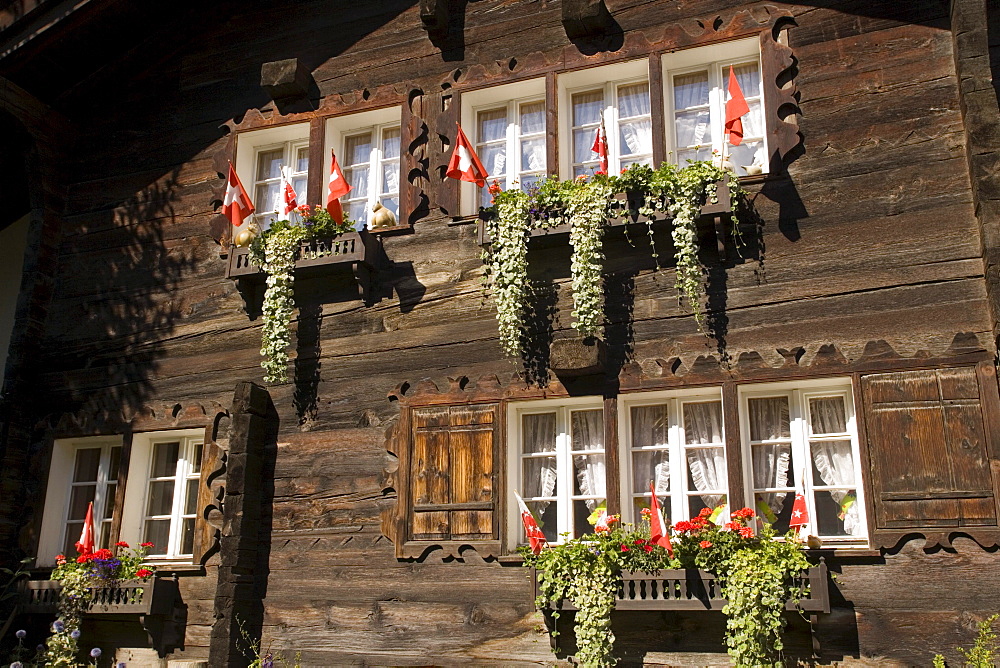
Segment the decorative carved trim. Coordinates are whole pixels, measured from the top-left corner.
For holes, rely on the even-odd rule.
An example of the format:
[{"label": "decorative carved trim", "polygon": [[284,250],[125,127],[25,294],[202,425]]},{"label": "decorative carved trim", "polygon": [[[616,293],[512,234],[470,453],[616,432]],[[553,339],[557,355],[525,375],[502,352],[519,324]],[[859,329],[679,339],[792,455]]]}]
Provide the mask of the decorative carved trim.
[{"label": "decorative carved trim", "polygon": [[894,551],[910,540],[921,538],[925,539],[924,550],[932,550],[937,548],[954,549],[953,542],[956,538],[961,537],[969,538],[985,549],[991,549],[1000,545],[1000,530],[995,527],[983,528],[966,527],[965,528],[922,529],[893,531],[887,530],[876,530],[873,534],[871,540],[873,547],[888,551]]},{"label": "decorative carved trim", "polygon": [[790,48],[779,41],[780,32],[792,21],[779,19],[771,28],[760,32],[760,49],[762,61],[762,73],[764,106],[767,111],[766,127],[768,136],[767,143],[771,154],[769,158],[769,174],[780,173],[793,156],[792,151],[802,143],[802,137],[798,130],[797,117],[800,112],[794,80],[797,62]]},{"label": "decorative carved trim", "polygon": [[215,424],[220,417],[230,414],[228,409],[216,401],[179,403],[162,402],[148,403],[137,409],[107,405],[111,400],[89,401],[76,411],[46,416],[35,426],[53,438],[72,437],[123,433],[127,431],[138,432],[207,427]]},{"label": "decorative carved trim", "polygon": [[501,546],[499,541],[454,542],[444,541],[435,543],[408,542],[400,546],[397,552],[397,558],[406,559],[411,559],[422,562],[432,562],[445,558],[450,558],[468,561],[477,557],[481,560],[490,559],[495,559],[501,555]]}]

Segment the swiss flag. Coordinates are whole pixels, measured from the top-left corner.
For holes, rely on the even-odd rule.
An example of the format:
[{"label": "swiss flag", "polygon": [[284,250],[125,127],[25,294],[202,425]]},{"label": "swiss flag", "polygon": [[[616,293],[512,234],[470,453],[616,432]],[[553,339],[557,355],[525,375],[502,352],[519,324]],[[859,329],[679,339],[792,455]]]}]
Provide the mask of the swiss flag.
[{"label": "swiss flag", "polygon": [[281,170],[280,195],[282,203],[280,208],[283,214],[287,216],[290,213],[298,206],[297,201],[297,195],[291,184],[289,176],[288,168],[283,166]]},{"label": "swiss flag", "polygon": [[526,534],[533,554],[540,554],[542,548],[546,546],[547,542],[542,532],[530,511],[518,493],[514,492],[518,504]]},{"label": "swiss flag", "polygon": [[251,199],[241,183],[231,162],[230,161],[226,190],[222,208],[222,212],[234,226],[240,226],[248,215],[253,213],[255,209]]},{"label": "swiss flag", "polygon": [[735,74],[731,65],[728,83],[728,91],[730,98],[726,103],[725,114],[725,132],[731,144],[735,146],[741,143],[744,135],[742,121],[742,116],[747,114],[750,110]]},{"label": "swiss flag", "polygon": [[607,137],[602,115],[601,124],[596,130],[594,142],[591,151],[599,156],[600,163],[600,170],[607,174],[609,165],[608,158],[608,148]]},{"label": "swiss flag", "polygon": [[652,480],[650,484],[651,497],[650,516],[650,542],[654,544],[659,545],[667,549],[669,556],[673,556],[672,546],[669,537],[668,528],[663,516]]},{"label": "swiss flag", "polygon": [[326,202],[326,209],[335,222],[340,223],[344,221],[344,216],[340,198],[347,194],[352,190],[352,186],[348,183],[340,167],[337,159],[335,153],[332,153],[332,159],[329,180],[329,190]]},{"label": "swiss flag", "polygon": [[452,155],[445,176],[455,179],[475,183],[481,188],[485,186],[485,180],[490,176],[475,152],[471,144],[459,125],[458,125],[455,148]]},{"label": "swiss flag", "polygon": [[792,508],[791,517],[788,526],[796,528],[796,532],[800,527],[808,524],[810,520],[803,488],[800,480],[796,487],[795,497]]},{"label": "swiss flag", "polygon": [[95,547],[94,530],[93,509],[93,502],[89,502],[88,508],[79,541],[74,544],[79,554],[83,555],[92,554]]}]

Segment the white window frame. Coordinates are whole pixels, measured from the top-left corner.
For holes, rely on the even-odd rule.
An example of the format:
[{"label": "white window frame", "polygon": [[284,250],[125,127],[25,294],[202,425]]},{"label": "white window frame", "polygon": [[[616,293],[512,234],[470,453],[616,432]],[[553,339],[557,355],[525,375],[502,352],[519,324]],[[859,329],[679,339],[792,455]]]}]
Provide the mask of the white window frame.
[{"label": "white window frame", "polygon": [[[739,398],[744,475],[747,496],[745,500],[747,506],[756,510],[748,404],[749,399],[785,396],[789,399],[789,427],[790,439],[779,439],[780,442],[791,440],[791,461],[789,465],[793,479],[802,479],[810,522],[798,531],[802,535],[816,535],[826,544],[833,544],[839,547],[867,547],[869,542],[864,484],[865,473],[861,465],[860,448],[857,430],[856,411],[850,379],[818,379],[810,380],[739,387]],[[851,489],[855,489],[860,524],[864,532],[861,536],[825,536],[818,533],[814,492],[838,487],[814,483],[809,447],[810,441],[850,439],[855,478]],[[843,396],[846,415],[847,432],[840,435],[815,438],[810,436],[809,398]],[[765,488],[771,490],[795,493],[794,485],[783,488]]]},{"label": "white window frame", "polygon": [[[584,397],[520,402],[512,402],[507,406],[508,462],[508,486],[527,500],[522,491],[525,487],[523,478],[521,417],[529,414],[556,413],[556,458],[557,476],[555,496],[544,498],[558,502],[557,525],[558,544],[564,542],[564,534],[568,533],[570,538],[574,537],[573,501],[593,497],[573,494],[573,481],[574,469],[572,459],[573,455],[603,454],[607,463],[607,442],[601,453],[591,450],[571,451],[570,412],[577,410],[604,410],[601,397]],[[507,519],[509,547],[513,548],[524,543],[522,522],[516,498],[512,492],[508,497]]]},{"label": "white window frame", "polygon": [[[356,221],[358,230],[368,227],[374,204],[386,197],[400,198],[400,191],[382,192],[382,164],[387,161],[382,158],[382,134],[385,129],[401,129],[401,107],[394,106],[347,115],[328,118],[326,122],[324,148],[324,163],[321,168],[324,175],[321,201],[325,203],[329,190],[329,176],[331,153],[335,152],[342,169],[346,171],[348,163],[346,157],[346,138],[368,132],[372,132],[372,147],[369,162],[368,192],[364,219]],[[407,149],[400,136],[400,148],[399,183],[400,189],[406,176],[402,166],[402,157]],[[352,199],[353,192],[341,198],[346,212],[348,211],[347,202]],[[397,218],[407,212],[398,211]]]},{"label": "white window frame", "polygon": [[[296,149],[309,146],[309,123],[299,123],[282,126],[239,133],[236,138],[235,160],[234,166],[240,180],[252,200],[256,197],[257,171],[258,156],[261,152],[283,147],[285,164],[293,168],[292,162]],[[252,220],[264,229],[269,226],[271,220],[285,218],[282,213],[263,211],[254,199],[255,213],[245,219],[242,225],[234,229],[233,236],[247,227]],[[297,193],[299,197],[298,205],[305,204],[305,193]],[[292,170],[293,175],[300,176],[304,173]]]},{"label": "white window frame", "polygon": [[[634,489],[632,456],[634,452],[642,450],[668,450],[670,459],[670,511],[671,523],[690,519],[689,498],[707,493],[688,488],[688,467],[686,453],[688,449],[722,448],[723,456],[727,457],[724,431],[726,406],[723,402],[721,387],[661,392],[649,392],[621,395],[618,402],[618,413],[619,445],[621,452],[619,469],[622,513],[622,521],[636,523],[640,520],[636,513],[634,499],[641,497],[650,498],[649,488]],[[689,445],[685,443],[683,419],[683,405],[687,403],[701,403],[717,400],[721,405],[723,420],[722,440],[719,444],[701,445]],[[652,406],[668,404],[669,417],[668,444],[666,448],[633,448],[631,412],[632,407]],[[720,523],[728,521],[732,501],[728,487],[728,457],[725,488],[720,491],[726,498],[725,507],[717,519]],[[660,504],[665,500],[660,496]]]},{"label": "white window frame", "polygon": [[[518,140],[520,136],[518,124],[519,120],[518,112],[521,104],[536,102],[545,102],[545,78],[534,79],[463,92],[461,106],[461,127],[475,147],[481,143],[478,134],[478,112],[498,108],[506,105],[508,110],[508,118],[506,163],[507,169],[504,176],[509,184],[520,175],[520,149]],[[476,215],[480,205],[480,189],[475,183],[461,182],[461,211],[463,215]],[[550,166],[546,164],[542,177],[551,172]],[[541,136],[548,137],[548,126]],[[490,174],[489,183],[497,175]]]},{"label": "white window frame", "polygon": [[[612,175],[620,173],[621,158],[620,135],[618,130],[617,91],[619,86],[649,82],[648,59],[642,59],[629,62],[568,72],[558,76],[559,160],[559,174],[562,179],[573,179],[574,161],[572,98],[574,94],[600,89],[604,90],[604,116],[608,147],[608,170]],[[651,98],[651,119],[653,114]],[[598,162],[595,154],[593,162]]]},{"label": "white window frame", "polygon": [[[759,39],[754,37],[673,52],[662,56],[664,96],[664,113],[667,159],[677,164],[679,148],[676,144],[676,134],[673,121],[675,117],[673,86],[673,76],[708,70],[709,83],[710,142],[712,150],[722,154],[725,141],[724,128],[729,66],[756,63],[760,75],[760,88],[756,91],[742,91],[748,101],[759,100],[762,111],[762,136],[746,136],[743,141],[762,141],[761,160],[762,173],[767,173],[769,167],[766,126],[768,110],[764,107],[763,86],[763,71],[761,67]],[[744,165],[737,165],[737,174],[746,175]]]},{"label": "white window frame", "polygon": [[[42,524],[40,533],[37,560],[37,566],[51,566],[55,564],[55,556],[64,551],[73,477],[77,451],[82,449],[101,448],[102,452],[94,503],[95,523],[95,545],[99,538],[99,521],[114,519],[102,517],[106,499],[111,448],[124,446],[122,438],[113,435],[72,439],[62,439],[54,441],[46,493]],[[74,553],[66,557],[76,557]]]},{"label": "white window frame", "polygon": [[190,562],[193,555],[189,553],[180,553],[183,519],[192,517],[183,513],[187,480],[200,478],[200,474],[192,474],[190,459],[195,447],[203,450],[205,432],[204,428],[196,429],[138,433],[133,436],[125,504],[121,527],[121,539],[135,545],[144,541],[144,526],[149,490],[149,479],[152,463],[153,443],[181,441],[174,479],[180,481],[175,486],[171,518],[170,538],[166,554],[146,557],[149,563]]}]

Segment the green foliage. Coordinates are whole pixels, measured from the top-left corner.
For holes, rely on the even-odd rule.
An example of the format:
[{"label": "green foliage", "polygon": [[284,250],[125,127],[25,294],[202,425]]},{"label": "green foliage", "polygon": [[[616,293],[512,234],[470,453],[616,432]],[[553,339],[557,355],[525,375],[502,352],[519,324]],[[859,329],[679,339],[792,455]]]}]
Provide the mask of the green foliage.
[{"label": "green foliage", "polygon": [[[994,614],[979,623],[977,637],[972,648],[968,650],[962,647],[956,648],[957,652],[963,656],[965,668],[994,668],[1000,656],[1000,645],[997,634],[993,628],[998,619],[1000,619],[1000,614]],[[943,655],[935,655],[933,662],[934,668],[945,668],[946,664]]]},{"label": "green foliage", "polygon": [[[716,201],[715,183],[726,180],[737,206],[747,198],[736,175],[704,161],[693,161],[683,168],[665,162],[657,170],[642,164],[632,165],[618,176],[597,175],[565,181],[550,177],[535,185],[526,193],[517,188],[503,192],[495,182],[490,188],[494,204],[486,213],[486,225],[493,242],[483,254],[487,277],[497,305],[501,345],[505,353],[513,356],[520,352],[525,308],[527,268],[527,238],[532,229],[571,223],[573,311],[573,325],[583,336],[598,336],[603,322],[601,270],[603,266],[602,236],[607,219],[612,216],[610,195],[626,191],[644,216],[673,217],[672,239],[675,248],[676,284],[680,296],[687,301],[701,329],[704,322],[701,306],[703,275],[698,253],[696,224],[703,204]],[[652,241],[653,223],[650,219],[648,230],[653,256],[658,257]]]},{"label": "green foliage", "polygon": [[718,526],[709,520],[710,510],[687,522],[678,522],[673,528],[674,555],[649,541],[649,524],[643,520],[638,527],[617,524],[612,517],[612,528],[546,548],[537,557],[524,547],[525,565],[536,567],[540,594],[536,603],[540,607],[570,599],[579,609],[574,620],[578,650],[577,659],[582,666],[608,667],[615,663],[610,619],[622,570],[651,573],[670,568],[702,568],[715,574],[720,581],[722,594],[729,600],[723,611],[727,618],[726,644],[730,655],[737,666],[780,666],[785,601],[801,598],[807,593],[792,584],[790,577],[810,567],[796,537],[791,532],[779,542],[769,524],[763,523],[760,533],[756,534],[750,524],[754,516],[753,510],[744,508],[733,513],[733,521]]},{"label": "green foliage", "polygon": [[347,220],[337,224],[327,211],[317,206],[312,209],[304,205],[297,209],[301,222],[283,220],[272,222],[270,228],[254,238],[250,246],[250,260],[267,273],[266,286],[262,310],[263,321],[261,351],[265,383],[278,384],[287,382],[288,349],[291,344],[290,324],[294,314],[294,267],[297,253],[303,241],[320,238],[327,238],[354,230],[354,222]]}]

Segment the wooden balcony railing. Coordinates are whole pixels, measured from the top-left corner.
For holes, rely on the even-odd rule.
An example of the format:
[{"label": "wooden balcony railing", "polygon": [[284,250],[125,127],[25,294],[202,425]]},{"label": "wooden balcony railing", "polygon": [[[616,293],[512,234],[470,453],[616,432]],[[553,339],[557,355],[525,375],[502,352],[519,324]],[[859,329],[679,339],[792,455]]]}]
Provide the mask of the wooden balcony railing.
[{"label": "wooden balcony railing", "polygon": [[[179,597],[177,581],[160,578],[152,578],[144,581],[126,581],[113,586],[91,588],[86,615],[116,615],[120,614],[143,615],[171,615],[175,602]],[[62,588],[58,581],[44,580],[22,582],[18,613],[57,614],[59,597]]]}]

